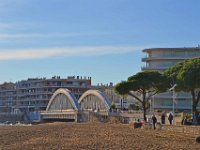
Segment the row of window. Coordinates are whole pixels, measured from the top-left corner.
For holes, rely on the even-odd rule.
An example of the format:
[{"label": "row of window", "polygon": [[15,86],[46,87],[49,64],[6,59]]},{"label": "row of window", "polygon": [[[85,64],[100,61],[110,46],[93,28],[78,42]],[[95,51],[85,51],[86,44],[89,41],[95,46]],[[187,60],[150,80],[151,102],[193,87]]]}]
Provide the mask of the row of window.
[{"label": "row of window", "polygon": [[91,84],[86,82],[80,81],[82,82],[78,81],[69,81],[65,82],[58,81],[54,82],[48,82],[32,83],[18,84],[17,87],[20,88],[25,88],[34,87],[49,86],[84,86],[89,85]]}]

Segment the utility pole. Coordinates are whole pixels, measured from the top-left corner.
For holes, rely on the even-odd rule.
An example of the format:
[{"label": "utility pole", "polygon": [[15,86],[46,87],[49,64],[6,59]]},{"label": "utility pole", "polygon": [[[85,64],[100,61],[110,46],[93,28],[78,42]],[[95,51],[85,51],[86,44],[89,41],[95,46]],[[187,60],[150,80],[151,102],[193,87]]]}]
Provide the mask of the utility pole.
[{"label": "utility pole", "polygon": [[175,109],[174,111],[175,107],[175,88],[173,88],[173,123],[175,126]]},{"label": "utility pole", "polygon": [[168,89],[171,91],[173,91],[173,101],[172,105],[173,103],[173,109],[172,107],[173,111],[173,123],[175,126],[175,99],[176,97],[175,88],[177,85],[178,84],[174,84],[172,88]]}]

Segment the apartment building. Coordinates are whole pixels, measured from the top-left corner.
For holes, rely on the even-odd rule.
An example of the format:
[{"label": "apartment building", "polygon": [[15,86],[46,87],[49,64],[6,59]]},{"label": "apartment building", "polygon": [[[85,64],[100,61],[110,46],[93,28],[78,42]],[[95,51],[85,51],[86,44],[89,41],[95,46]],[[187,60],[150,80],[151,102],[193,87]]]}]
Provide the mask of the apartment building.
[{"label": "apartment building", "polygon": [[132,104],[137,104],[137,100],[131,96],[121,96],[115,92],[113,83],[111,82],[108,84],[99,84],[95,86],[92,86],[92,89],[94,89],[102,91],[110,101],[115,103],[117,109],[128,109],[129,105]]},{"label": "apartment building", "polygon": [[[179,62],[189,59],[197,57],[200,57],[200,47],[195,47],[187,48],[183,47],[185,48],[156,48],[144,49],[143,52],[146,53],[146,57],[141,59],[145,64],[146,65],[142,67],[142,70],[153,70],[161,72],[165,71],[165,70]],[[165,109],[172,109],[173,102],[172,99],[172,92],[168,92],[159,94],[154,96],[152,100],[152,106],[153,108],[158,110]],[[190,111],[192,107],[191,105],[192,101],[191,100],[191,96],[189,93],[179,92],[180,93],[176,93],[175,108],[177,110],[181,110],[179,111],[186,110]]]},{"label": "apartment building", "polygon": [[0,86],[0,112],[12,112],[17,110],[24,111],[38,111],[45,110],[48,103],[51,97],[56,90],[60,88],[66,88],[72,91],[76,97],[77,99],[86,91],[91,88],[91,77],[88,77],[70,76],[66,78],[60,78],[60,76],[55,76],[49,79],[43,78],[30,78],[26,80],[19,81],[15,83],[5,83],[1,85]]}]

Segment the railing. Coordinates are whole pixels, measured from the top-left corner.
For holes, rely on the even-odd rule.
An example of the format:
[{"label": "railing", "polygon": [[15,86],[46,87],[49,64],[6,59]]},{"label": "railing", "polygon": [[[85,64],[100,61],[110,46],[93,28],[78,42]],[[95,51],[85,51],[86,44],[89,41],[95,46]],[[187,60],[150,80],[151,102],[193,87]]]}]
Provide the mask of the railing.
[{"label": "railing", "polygon": [[158,66],[145,66],[140,69],[145,70],[165,70],[169,68],[171,66],[166,67]]},{"label": "railing", "polygon": [[18,87],[18,90],[25,89],[32,89],[36,88],[34,89],[47,88],[78,88],[76,87],[81,88],[90,88],[91,86],[86,85],[82,86],[78,85],[77,86],[71,85],[64,85],[66,86],[60,85],[49,85],[47,86],[43,85],[45,86],[41,85],[39,86],[34,86],[22,87]]},{"label": "railing", "polygon": [[46,95],[53,94],[53,93],[48,91],[44,92],[46,91],[42,92],[36,92],[38,91],[34,92],[27,92],[21,93],[21,92],[16,95],[19,96],[26,96],[39,95]]},{"label": "railing", "polygon": [[13,102],[17,102],[30,101],[49,101],[49,99],[47,98],[24,98],[22,99],[17,99],[13,100]]},{"label": "railing", "polygon": [[[160,109],[158,108],[163,109],[172,109],[173,106],[171,105],[154,105],[153,108]],[[175,108],[176,109],[190,109],[193,107],[191,106],[187,106],[189,105],[185,106],[176,105]],[[199,108],[199,107],[198,106],[198,108]]]},{"label": "railing", "polygon": [[13,106],[1,105],[0,104],[0,108],[6,108],[11,107]]},{"label": "railing", "polygon": [[170,56],[163,56],[165,55],[161,56],[151,57],[142,58],[142,61],[145,62],[149,60],[167,60],[165,59],[170,60],[172,59],[173,60],[180,60],[189,59],[194,57],[196,56],[172,56],[174,55]]},{"label": "railing", "polygon": [[43,107],[43,108],[48,106],[46,105],[15,105],[11,107],[16,108],[38,108]]},{"label": "railing", "polygon": [[0,95],[0,98],[7,97],[13,97],[18,95],[16,94],[3,94],[5,95]]},{"label": "railing", "polygon": [[[191,99],[192,97],[190,93],[180,92],[176,92],[176,99]],[[173,95],[172,96],[172,92],[163,92],[165,93],[160,93],[155,95],[154,97],[155,99],[158,98],[165,98],[172,99]]]},{"label": "railing", "polygon": [[[165,98],[172,99],[172,95],[156,95],[154,96],[155,100],[157,98]],[[193,97],[189,96],[181,96],[177,95],[175,99],[191,99]]]}]

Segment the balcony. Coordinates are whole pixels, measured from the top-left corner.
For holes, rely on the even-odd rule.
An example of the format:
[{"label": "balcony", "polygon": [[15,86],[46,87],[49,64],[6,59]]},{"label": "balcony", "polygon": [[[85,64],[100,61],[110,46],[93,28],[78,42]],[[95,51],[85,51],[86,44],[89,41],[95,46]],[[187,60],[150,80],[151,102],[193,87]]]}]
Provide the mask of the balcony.
[{"label": "balcony", "polygon": [[12,101],[21,102],[26,102],[29,101],[27,102],[31,101],[29,102],[34,101],[49,101],[49,99],[47,98],[21,98],[23,99],[14,100]]},{"label": "balcony", "polygon": [[43,85],[45,86],[36,86],[22,87],[18,87],[18,90],[22,90],[26,89],[24,90],[32,89],[36,89],[51,88],[77,88],[82,89],[88,88],[92,87],[89,85],[85,85],[81,86],[82,85],[77,86],[73,85],[64,85],[66,86],[62,85],[51,85],[47,86]]},{"label": "balcony", "polygon": [[38,104],[36,105],[16,105],[11,107],[14,108],[46,108],[47,106],[48,105],[40,104],[42,105]]},{"label": "balcony", "polygon": [[149,67],[151,66],[145,66],[140,69],[145,70],[158,70],[163,71],[169,68],[169,67],[155,66]]},{"label": "balcony", "polygon": [[[165,105],[167,106],[163,105],[154,105],[153,108],[158,109],[172,109],[173,107],[174,106],[169,106]],[[175,109],[191,109],[192,106],[187,106],[189,105],[185,106],[175,106]]]},{"label": "balcony", "polygon": [[3,105],[0,105],[0,108],[7,108],[12,106]]},{"label": "balcony", "polygon": [[181,60],[190,59],[196,56],[157,56],[155,57],[150,57],[142,58],[142,62],[145,62],[155,60]]},{"label": "balcony", "polygon": [[[171,94],[169,93],[160,93],[162,94],[158,94],[153,97],[156,99],[164,99],[162,98],[168,99],[172,99],[173,96],[171,92]],[[187,99],[185,100],[189,99],[192,99],[192,96],[191,95],[186,93],[187,94],[183,94],[179,92],[177,92],[176,95],[175,99],[178,99],[176,100],[181,99]]]},{"label": "balcony", "polygon": [[23,96],[39,95],[50,95],[48,94],[52,95],[53,93],[48,91],[40,92],[36,92],[38,91],[34,92],[20,92],[16,95],[20,97]]}]

